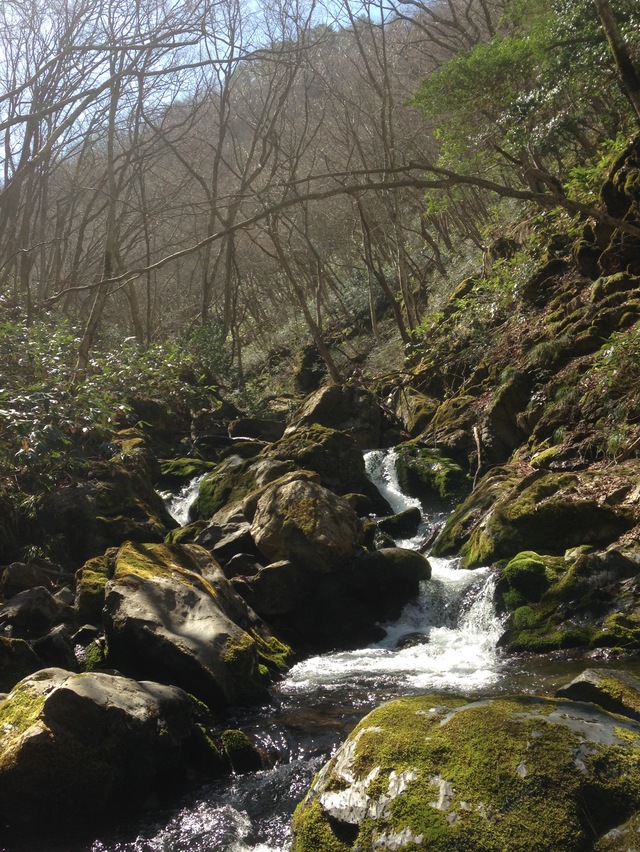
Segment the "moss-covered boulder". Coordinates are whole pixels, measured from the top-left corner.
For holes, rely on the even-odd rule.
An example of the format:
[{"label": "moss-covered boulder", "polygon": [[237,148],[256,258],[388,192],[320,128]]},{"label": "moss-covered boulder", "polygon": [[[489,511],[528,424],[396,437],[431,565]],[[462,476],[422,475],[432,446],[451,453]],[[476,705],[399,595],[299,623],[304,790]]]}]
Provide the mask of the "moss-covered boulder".
[{"label": "moss-covered boulder", "polygon": [[198,476],[202,476],[210,472],[216,467],[216,463],[209,461],[193,457],[184,458],[180,458],[160,460],[160,481],[165,488],[170,489],[179,488]]},{"label": "moss-covered boulder", "polygon": [[640,586],[637,579],[640,568],[640,547],[636,541],[631,540],[601,551],[586,547],[568,550],[564,558],[525,552],[514,558],[503,572],[497,588],[498,599],[511,611],[500,644],[510,651],[550,652],[566,648],[609,648],[613,651],[628,653],[640,648]]},{"label": "moss-covered boulder", "polygon": [[114,559],[117,549],[110,549],[107,553],[89,560],[76,573],[75,607],[79,624],[92,624],[97,625],[101,624],[105,595],[106,585],[114,569]]},{"label": "moss-covered boulder", "polygon": [[377,398],[365,388],[355,385],[329,385],[321,388],[307,397],[292,417],[285,432],[285,436],[293,433],[299,429],[318,425],[348,433],[362,450],[379,447],[382,419],[382,414]]},{"label": "moss-covered boulder", "polygon": [[180,689],[149,682],[140,683],[118,676],[96,673],[78,675],[56,668],[41,671],[21,681],[0,706],[0,818],[3,824],[19,830],[22,841],[29,832],[48,831],[65,826],[91,825],[115,814],[119,820],[163,796],[175,794],[195,764],[214,766],[219,757],[199,725],[201,712],[194,700]]},{"label": "moss-covered boulder", "polygon": [[308,794],[295,813],[293,823],[293,852],[315,852],[320,849],[341,852],[359,849],[427,849],[436,852],[504,850],[511,852],[589,852],[601,836],[633,814],[640,805],[640,724],[583,704],[526,696],[475,701],[439,695],[400,699],[369,713],[315,779]]},{"label": "moss-covered boulder", "polygon": [[364,462],[361,449],[353,438],[344,432],[318,425],[297,428],[272,446],[264,451],[265,458],[280,461],[289,461],[297,468],[314,471],[319,474],[323,486],[339,494],[354,492],[370,494],[372,487],[365,475]]},{"label": "moss-covered boulder", "polygon": [[449,520],[436,546],[438,555],[450,552],[454,544],[460,547],[464,566],[471,567],[511,558],[524,549],[560,556],[568,548],[584,545],[604,546],[611,543],[637,523],[638,499],[630,499],[637,476],[637,466],[630,463],[627,468],[621,467],[614,472],[596,470],[577,473],[561,473],[538,470],[514,481],[514,471],[503,478],[496,472],[484,480]]},{"label": "moss-covered boulder", "polygon": [[406,431],[411,437],[415,437],[424,432],[433,418],[440,403],[436,399],[421,392],[410,386],[401,386],[393,393],[393,405],[396,416]]},{"label": "moss-covered boulder", "polygon": [[408,442],[397,446],[396,467],[399,482],[404,492],[428,502],[439,500],[450,504],[453,500],[460,500],[470,489],[471,483],[465,471],[454,461],[441,451],[425,447],[413,442]]},{"label": "moss-covered boulder", "polygon": [[217,465],[213,471],[204,477],[200,484],[197,498],[192,505],[189,513],[192,520],[209,519],[217,512],[226,506],[240,501],[252,492],[277,479],[294,468],[294,464],[283,460],[244,458],[234,453]]},{"label": "moss-covered boulder", "polygon": [[245,732],[235,729],[224,730],[221,736],[221,742],[225,755],[229,762],[233,773],[237,775],[260,770],[265,766],[264,754],[252,741]]},{"label": "moss-covered boulder", "polygon": [[264,696],[263,674],[260,668],[262,642],[269,642],[270,634],[264,625],[232,588],[219,566],[206,550],[196,545],[141,545],[127,542],[117,553],[113,578],[107,584],[104,620],[110,663],[128,676],[180,686],[213,708],[219,709],[228,704],[255,700]]},{"label": "moss-covered boulder", "polygon": [[270,561],[289,560],[311,570],[326,572],[334,571],[354,555],[363,538],[362,524],[348,502],[315,483],[303,480],[296,480],[283,484],[273,484],[259,499],[251,526],[251,534],[260,552]]}]

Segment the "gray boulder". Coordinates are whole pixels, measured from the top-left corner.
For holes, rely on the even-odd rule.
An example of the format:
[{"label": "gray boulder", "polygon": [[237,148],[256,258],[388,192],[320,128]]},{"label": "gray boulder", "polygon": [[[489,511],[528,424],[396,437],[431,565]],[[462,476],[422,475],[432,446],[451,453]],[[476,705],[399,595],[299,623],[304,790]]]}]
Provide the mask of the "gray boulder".
[{"label": "gray boulder", "polygon": [[113,579],[107,585],[104,620],[110,663],[127,675],[180,686],[213,708],[220,708],[227,704],[253,700],[263,696],[264,688],[259,671],[259,638],[266,635],[266,628],[234,590],[218,565],[207,551],[196,545],[140,545],[128,542],[118,552]]},{"label": "gray boulder", "polygon": [[195,759],[215,765],[216,753],[200,729],[197,704],[181,689],[148,682],[139,683],[123,677],[96,673],[77,675],[52,667],[23,679],[0,706],[0,820],[7,825],[34,829],[36,824],[49,829],[66,825],[91,824],[111,813],[120,818],[173,792],[184,782]]}]

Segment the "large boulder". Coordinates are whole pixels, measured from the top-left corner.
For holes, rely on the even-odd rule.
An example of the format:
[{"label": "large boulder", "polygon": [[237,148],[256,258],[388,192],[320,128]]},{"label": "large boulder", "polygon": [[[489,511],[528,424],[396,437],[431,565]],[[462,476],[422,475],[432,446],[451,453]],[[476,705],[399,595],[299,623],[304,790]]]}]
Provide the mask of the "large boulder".
[{"label": "large boulder", "polygon": [[379,447],[380,441],[382,414],[377,398],[367,389],[354,385],[329,385],[321,388],[306,398],[299,409],[294,414],[285,432],[287,436],[293,433],[298,429],[318,425],[346,432],[353,438],[361,449],[369,449]]},{"label": "large boulder", "polygon": [[138,471],[129,469],[124,465],[114,460],[96,465],[90,480],[61,488],[43,498],[38,520],[50,550],[63,562],[76,569],[90,558],[100,555],[109,547],[118,546],[127,540],[161,542],[169,530],[177,526],[177,522],[172,518],[159,494],[154,491],[148,478]]},{"label": "large boulder", "polygon": [[13,637],[32,639],[42,636],[50,630],[54,625],[73,621],[74,613],[70,607],[44,587],[38,586],[19,593],[11,598],[0,610],[0,631]]},{"label": "large boulder", "polygon": [[110,663],[127,675],[180,686],[213,708],[221,708],[227,704],[254,700],[264,696],[264,687],[260,669],[263,646],[272,640],[263,624],[233,589],[217,563],[205,549],[196,545],[142,545],[127,542],[117,553],[114,576],[107,585],[104,618]]},{"label": "large boulder", "polygon": [[640,724],[584,704],[525,696],[470,701],[464,698],[439,695],[400,699],[379,708],[365,718],[316,777],[293,820],[293,852],[315,852],[320,849],[341,852],[359,849],[429,849],[435,852],[503,850],[581,852],[595,848],[593,842],[640,809]]},{"label": "large boulder", "polygon": [[319,425],[299,427],[289,431],[282,439],[266,449],[263,454],[269,460],[288,461],[298,468],[313,471],[319,474],[323,486],[342,495],[355,492],[368,494],[373,492],[379,498],[366,476],[362,451],[354,439],[344,432]]},{"label": "large boulder", "polygon": [[312,570],[327,572],[333,571],[351,557],[362,542],[363,528],[355,512],[347,502],[316,483],[302,480],[296,480],[283,484],[275,484],[266,490],[259,500],[251,527],[251,533],[258,548],[270,561],[289,560]]},{"label": "large boulder", "polygon": [[207,520],[227,505],[240,501],[252,492],[266,485],[293,469],[293,463],[280,460],[245,458],[235,452],[224,460],[201,481],[197,497],[190,509],[189,513],[191,520],[202,519]]},{"label": "large boulder", "polygon": [[431,568],[427,559],[418,552],[395,547],[368,552],[360,552],[330,572],[317,571],[306,562],[284,560],[275,562],[259,569],[255,575],[234,579],[233,584],[259,614],[264,617],[275,630],[299,650],[319,652],[338,647],[349,648],[361,647],[384,636],[384,631],[378,624],[397,618],[406,603],[417,596],[420,582],[431,577]]},{"label": "large boulder", "polygon": [[23,679],[0,706],[0,821],[22,831],[91,824],[112,814],[120,818],[177,790],[196,760],[213,766],[217,754],[198,725],[202,711],[191,697],[178,688],[149,682],[138,683],[123,677],[98,673],[77,675],[52,667]]},{"label": "large boulder", "polygon": [[640,498],[636,487],[640,468],[636,461],[617,466],[615,471],[604,470],[564,473],[536,470],[520,478],[514,468],[499,468],[486,475],[471,494],[449,519],[434,548],[435,555],[445,555],[461,550],[465,567],[473,567],[511,558],[521,551],[530,550],[559,556],[567,549],[583,545],[606,546],[636,525],[640,515]]}]

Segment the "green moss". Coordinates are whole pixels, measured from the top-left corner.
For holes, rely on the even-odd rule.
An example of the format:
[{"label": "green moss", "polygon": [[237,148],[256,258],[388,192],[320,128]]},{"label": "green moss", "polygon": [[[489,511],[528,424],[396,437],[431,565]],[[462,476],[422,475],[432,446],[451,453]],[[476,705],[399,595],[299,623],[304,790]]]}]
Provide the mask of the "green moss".
[{"label": "green moss", "polygon": [[226,459],[202,480],[199,487],[198,495],[191,508],[192,516],[197,519],[204,520],[211,518],[218,510],[230,503],[241,500],[255,488],[255,459],[243,459],[236,454]]},{"label": "green moss", "polygon": [[293,814],[292,829],[294,833],[292,852],[350,852],[352,845],[337,838],[333,832],[320,805],[315,802],[305,808],[304,801]]},{"label": "green moss", "polygon": [[87,648],[84,657],[82,668],[84,672],[91,672],[99,669],[106,664],[107,657],[107,646],[97,642],[92,642]]},{"label": "green moss", "polygon": [[[350,738],[355,741],[355,760],[349,772],[361,780],[375,767],[376,777],[366,788],[372,802],[385,794],[392,771],[397,776],[411,769],[413,778],[377,819],[365,819],[347,840],[342,838],[313,796],[298,808],[293,823],[295,852],[333,848],[332,842],[348,844],[337,849],[372,849],[377,836],[410,830],[414,838],[403,849],[427,849],[439,852],[548,852],[580,852],[591,847],[592,837],[605,831],[615,819],[631,812],[640,804],[640,750],[631,747],[628,736],[617,737],[614,744],[590,743],[588,749],[580,749],[580,739],[571,726],[556,722],[563,704],[544,699],[508,698],[473,702],[441,696],[427,696],[414,699],[400,699],[378,709],[361,722]],[[585,768],[583,772],[575,765],[578,752]]]},{"label": "green moss", "polygon": [[282,642],[273,636],[266,638],[261,637],[255,630],[251,630],[250,634],[254,641],[257,648],[259,658],[266,667],[267,671],[285,672],[290,666],[293,653],[291,647]]},{"label": "green moss", "polygon": [[399,481],[404,491],[422,499],[437,498],[448,501],[461,498],[470,488],[470,481],[460,466],[439,451],[425,448],[410,442],[398,446],[396,466]]},{"label": "green moss", "polygon": [[45,702],[45,696],[36,694],[29,683],[19,683],[11,692],[9,696],[0,706],[0,731],[2,735],[0,742],[0,765],[5,765],[6,760],[10,761],[13,747],[22,734],[38,722]]},{"label": "green moss", "polygon": [[[199,588],[215,599],[217,595],[215,588],[200,574],[198,564],[191,548],[198,548],[196,545],[141,544],[134,542],[126,542],[118,551],[116,559],[115,577],[123,578],[129,575],[149,579],[164,577],[174,579],[187,586]],[[209,559],[210,553],[203,551]]]},{"label": "green moss", "polygon": [[640,646],[640,618],[619,613],[615,613],[606,617],[600,630],[596,632],[591,641],[592,647],[608,647],[624,649],[634,648]]},{"label": "green moss", "polygon": [[204,520],[200,520],[182,527],[178,527],[167,534],[165,540],[165,544],[184,544],[193,543],[201,532],[207,528],[209,522]]}]

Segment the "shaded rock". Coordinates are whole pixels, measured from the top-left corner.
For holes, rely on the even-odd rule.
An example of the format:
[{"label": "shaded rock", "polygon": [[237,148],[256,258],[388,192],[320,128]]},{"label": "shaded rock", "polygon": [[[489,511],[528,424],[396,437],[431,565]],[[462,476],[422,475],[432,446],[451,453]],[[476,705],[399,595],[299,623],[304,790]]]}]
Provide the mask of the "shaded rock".
[{"label": "shaded rock", "polygon": [[54,667],[68,670],[73,672],[79,670],[74,652],[71,637],[71,630],[65,625],[58,625],[46,635],[34,641],[32,646],[40,661],[42,668]]},{"label": "shaded rock", "polygon": [[382,418],[382,413],[376,396],[366,389],[355,385],[330,385],[321,388],[307,398],[293,415],[285,432],[285,436],[292,435],[297,429],[319,425],[348,433],[362,450],[379,447]]},{"label": "shaded rock", "polygon": [[4,693],[8,692],[23,678],[41,668],[42,664],[29,644],[24,639],[11,639],[0,635],[0,692]]},{"label": "shaded rock", "polygon": [[76,584],[75,605],[78,621],[82,623],[101,624],[104,604],[106,585],[109,578],[113,573],[116,550],[111,548],[107,553],[89,560],[76,573]]},{"label": "shaded rock", "polygon": [[415,534],[422,519],[422,513],[418,507],[412,507],[394,515],[379,519],[376,524],[381,531],[390,535],[394,538],[405,537],[409,537]]},{"label": "shaded rock", "polygon": [[236,419],[229,423],[228,430],[230,436],[235,439],[242,438],[253,438],[268,442],[273,442],[281,438],[285,429],[285,423],[280,421],[257,418],[251,418],[245,417]]},{"label": "shaded rock", "polygon": [[290,560],[316,571],[332,571],[352,556],[362,541],[362,524],[347,502],[315,483],[297,480],[283,485],[273,484],[259,499],[251,527],[251,533],[259,550],[271,561]]},{"label": "shaded rock", "polygon": [[51,629],[54,625],[73,620],[73,613],[72,609],[55,598],[48,589],[41,587],[36,587],[20,593],[9,600],[0,610],[0,631],[17,638],[36,638],[43,635]]},{"label": "shaded rock", "polygon": [[552,850],[556,852],[582,852],[637,810],[640,803],[640,725],[583,704],[523,696],[474,701],[439,695],[400,699],[382,706],[366,717],[317,776],[293,818],[293,852],[311,852],[320,849],[410,848],[483,852],[489,849]]},{"label": "shaded rock", "polygon": [[195,478],[203,475],[211,471],[215,466],[214,462],[202,460],[203,459],[188,457],[190,458],[163,459],[159,461],[160,469],[160,481],[167,490],[179,488]]},{"label": "shaded rock", "polygon": [[237,775],[260,770],[264,767],[264,757],[261,751],[244,732],[234,729],[228,729],[222,733],[221,740],[225,755],[230,763],[233,773]]},{"label": "shaded rock", "polygon": [[34,812],[40,829],[92,824],[114,813],[120,819],[161,796],[176,793],[195,760],[214,765],[217,756],[198,727],[196,703],[182,690],[154,683],[139,683],[122,677],[97,673],[77,675],[52,667],[20,681],[0,708],[0,818],[5,825],[34,829]]},{"label": "shaded rock", "polygon": [[272,563],[261,568],[252,576],[243,577],[240,584],[233,583],[243,597],[258,614],[268,620],[274,616],[290,614],[301,608],[317,588],[317,583],[306,568],[286,560]]},{"label": "shaded rock", "polygon": [[610,712],[625,716],[640,722],[640,680],[628,672],[602,668],[590,669],[584,671],[565,686],[560,688],[556,692],[556,696],[577,701],[591,702]]},{"label": "shaded rock", "polygon": [[210,524],[196,536],[195,542],[210,551],[218,562],[223,566],[234,556],[239,553],[252,553],[257,560],[261,556],[256,548],[250,530],[250,524],[245,521],[240,523],[216,524]]},{"label": "shaded rock", "polygon": [[87,482],[80,482],[47,495],[43,500],[38,519],[44,535],[49,537],[52,546],[61,559],[77,568],[90,558],[103,553],[110,547],[118,546],[127,540],[160,542],[169,530],[177,526],[177,522],[172,518],[159,494],[153,490],[149,480],[135,471],[128,470],[122,465],[114,461],[96,465],[95,478]]},{"label": "shaded rock", "polygon": [[219,566],[207,551],[196,545],[139,545],[128,543],[118,551],[114,576],[107,586],[104,620],[110,663],[127,675],[181,686],[213,708],[220,708],[226,704],[254,700],[262,696],[264,688],[259,671],[258,631],[264,631],[264,626],[232,588]]},{"label": "shaded rock", "polygon": [[249,553],[236,553],[223,567],[223,571],[228,578],[232,578],[238,576],[251,576],[257,574],[259,570],[263,567],[253,554]]},{"label": "shaded rock", "polygon": [[317,347],[313,344],[307,344],[299,353],[295,369],[294,380],[297,388],[304,393],[309,393],[317,389],[325,377],[327,372],[326,365]]},{"label": "shaded rock", "polygon": [[14,562],[4,569],[0,578],[0,595],[6,599],[8,599],[21,592],[36,586],[40,586],[52,590],[54,586],[50,573],[40,566],[18,562]]}]

